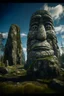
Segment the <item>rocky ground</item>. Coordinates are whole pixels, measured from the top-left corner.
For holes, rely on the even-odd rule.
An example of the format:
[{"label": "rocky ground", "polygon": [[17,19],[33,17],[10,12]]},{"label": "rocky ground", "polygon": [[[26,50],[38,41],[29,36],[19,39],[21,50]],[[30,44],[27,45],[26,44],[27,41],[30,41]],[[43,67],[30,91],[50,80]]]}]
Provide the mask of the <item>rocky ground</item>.
[{"label": "rocky ground", "polygon": [[[63,83],[64,79],[64,71],[61,71],[61,76],[57,78],[52,78],[54,79],[50,78],[51,79],[47,78],[43,79],[45,78],[37,78],[29,76],[26,74],[26,70],[23,69],[23,67],[18,67],[18,69],[20,69],[15,72],[14,68],[13,68],[9,66],[8,67],[9,71],[10,72],[4,75],[1,74],[0,77],[0,93],[3,94],[3,93],[6,94],[37,94],[52,93],[60,93],[64,92],[64,81]],[[10,70],[13,69],[12,71]],[[20,70],[21,68],[21,72]]]}]

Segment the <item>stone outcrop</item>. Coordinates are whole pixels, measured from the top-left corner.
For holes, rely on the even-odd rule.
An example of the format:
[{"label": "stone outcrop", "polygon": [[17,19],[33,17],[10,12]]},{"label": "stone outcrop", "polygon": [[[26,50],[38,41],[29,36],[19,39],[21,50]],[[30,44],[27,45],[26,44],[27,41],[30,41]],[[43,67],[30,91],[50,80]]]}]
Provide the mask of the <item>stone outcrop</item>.
[{"label": "stone outcrop", "polygon": [[23,64],[25,63],[25,59],[23,50],[22,45],[21,39],[20,36],[20,29],[16,24],[12,24],[9,30],[7,41],[5,46],[4,57],[4,63],[10,65]]},{"label": "stone outcrop", "polygon": [[36,72],[37,74],[38,72],[39,76],[43,77],[47,77],[47,76],[51,77],[55,77],[59,75],[60,73],[60,66],[58,58],[59,60],[59,48],[57,43],[57,39],[54,28],[53,23],[52,17],[51,17],[50,13],[44,10],[39,10],[35,12],[32,16],[30,22],[28,37],[27,42],[27,64],[28,72],[27,70],[28,74],[32,73],[31,74]]}]

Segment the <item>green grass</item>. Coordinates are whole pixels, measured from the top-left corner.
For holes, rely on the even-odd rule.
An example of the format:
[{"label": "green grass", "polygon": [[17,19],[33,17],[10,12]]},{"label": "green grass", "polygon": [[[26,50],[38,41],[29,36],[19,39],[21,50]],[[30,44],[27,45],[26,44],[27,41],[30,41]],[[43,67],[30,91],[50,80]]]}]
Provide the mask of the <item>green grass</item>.
[{"label": "green grass", "polygon": [[18,65],[17,66],[13,65],[14,66],[10,66],[4,67],[8,69],[8,73],[4,75],[0,75],[0,77],[4,77],[2,76],[7,77],[12,77],[17,76],[15,77],[20,76],[26,75],[26,70],[22,70],[23,68],[23,64],[22,66]]},{"label": "green grass", "polygon": [[26,75],[26,70],[20,70],[22,71],[18,71],[14,72],[16,71],[13,72],[13,71],[5,75],[4,77],[13,77],[22,76]]},{"label": "green grass", "polygon": [[14,82],[8,83],[9,82],[5,83],[7,82],[1,83],[0,84],[0,92],[4,92],[6,94],[10,94],[19,93],[23,94],[28,93],[26,94],[39,93],[43,93],[41,94],[46,93],[55,93],[55,91],[49,88],[47,84],[41,84],[35,81],[33,82],[29,82],[25,81],[27,82],[17,83],[12,83]]},{"label": "green grass", "polygon": [[0,67],[5,67],[4,63],[0,62]]}]

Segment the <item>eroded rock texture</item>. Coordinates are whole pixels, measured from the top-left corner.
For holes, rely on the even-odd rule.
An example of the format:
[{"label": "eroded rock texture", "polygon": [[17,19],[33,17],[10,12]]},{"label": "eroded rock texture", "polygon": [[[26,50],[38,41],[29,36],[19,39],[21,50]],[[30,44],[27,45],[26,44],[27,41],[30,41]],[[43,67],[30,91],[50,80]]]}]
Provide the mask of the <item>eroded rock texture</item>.
[{"label": "eroded rock texture", "polygon": [[59,58],[59,48],[57,43],[57,39],[54,28],[53,23],[52,17],[51,17],[50,13],[44,10],[38,10],[40,11],[36,11],[32,16],[30,22],[30,26],[28,35],[27,46],[27,63],[28,73],[39,73],[36,75],[44,77],[50,76],[48,77],[54,77],[59,75],[60,73],[60,66],[58,58]]},{"label": "eroded rock texture", "polygon": [[16,24],[12,24],[9,30],[7,41],[5,46],[4,57],[4,63],[6,64],[13,65],[20,64],[24,64],[25,63],[24,52],[23,54],[22,44],[20,36],[20,29]]}]

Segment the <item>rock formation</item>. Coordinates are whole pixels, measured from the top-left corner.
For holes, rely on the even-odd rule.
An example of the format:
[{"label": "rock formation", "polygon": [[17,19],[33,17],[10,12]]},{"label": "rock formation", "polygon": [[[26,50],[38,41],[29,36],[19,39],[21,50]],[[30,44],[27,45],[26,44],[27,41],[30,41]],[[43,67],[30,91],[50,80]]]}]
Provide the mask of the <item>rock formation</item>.
[{"label": "rock formation", "polygon": [[22,47],[22,44],[20,36],[20,29],[16,24],[12,24],[9,31],[7,41],[5,46],[4,57],[4,63],[6,64],[13,65],[20,64],[24,64],[25,63],[25,59]]},{"label": "rock formation", "polygon": [[28,35],[27,46],[27,62],[28,74],[30,74],[30,71],[32,75],[33,73],[39,75],[37,76],[46,77],[55,77],[59,75],[60,73],[60,66],[58,58],[59,58],[59,48],[57,43],[57,39],[54,28],[53,23],[52,17],[51,16],[49,12],[44,10],[39,10],[35,12],[32,16],[30,22],[30,26]]}]

